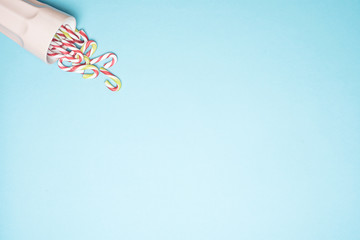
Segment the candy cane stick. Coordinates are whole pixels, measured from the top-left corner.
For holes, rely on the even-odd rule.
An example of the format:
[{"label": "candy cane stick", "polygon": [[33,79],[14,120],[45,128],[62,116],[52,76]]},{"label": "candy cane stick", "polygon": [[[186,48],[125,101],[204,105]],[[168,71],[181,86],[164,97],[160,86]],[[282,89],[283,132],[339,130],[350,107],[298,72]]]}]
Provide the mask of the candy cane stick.
[{"label": "candy cane stick", "polygon": [[75,43],[81,46],[88,41],[89,41],[89,39],[86,33],[82,30],[75,29],[75,31],[73,31],[68,25],[61,27],[59,31],[57,33],[58,37],[65,41],[68,41],[72,43]]},{"label": "candy cane stick", "polygon": [[84,70],[78,67],[76,69],[75,66],[81,66],[79,65],[74,65],[68,66],[64,65],[64,62],[68,62],[68,59],[65,57],[63,57],[58,60],[58,67],[62,70],[68,72],[73,72],[83,74],[84,72]]},{"label": "candy cane stick", "polygon": [[62,26],[61,26],[59,30],[63,33],[62,34],[60,33],[58,34],[65,35],[68,39],[72,39],[74,42],[82,44],[84,42],[79,38],[77,34],[76,35],[69,26],[64,25]]},{"label": "candy cane stick", "polygon": [[[59,51],[61,48],[59,49],[49,49],[48,54],[49,56],[54,57],[59,59],[60,58],[65,58],[66,60],[75,64],[79,64],[83,62],[84,60],[84,55],[76,53],[75,54],[72,52],[69,53],[62,49],[63,50]],[[61,51],[65,51],[66,52],[61,52]]]},{"label": "candy cane stick", "polygon": [[55,36],[58,40],[63,41],[67,41],[72,43],[76,43],[75,42],[72,38],[69,38],[69,35],[65,35],[65,34],[61,32],[57,32]]},{"label": "candy cane stick", "polygon": [[60,53],[53,52],[52,50],[48,50],[48,55],[54,58],[59,59],[64,57],[64,55]]},{"label": "candy cane stick", "polygon": [[117,61],[117,56],[113,53],[106,53],[98,57],[91,59],[90,62],[91,64],[95,64],[99,62],[105,60],[110,59],[112,60],[108,62],[103,65],[104,68],[109,68],[113,66]]},{"label": "candy cane stick", "polygon": [[[97,45],[95,41],[89,40],[91,41],[87,41],[81,48],[80,51],[82,52],[89,57],[91,57],[97,49]],[[88,52],[89,47],[90,49]]]},{"label": "candy cane stick", "polygon": [[[75,65],[68,67],[63,64],[64,59],[59,59],[58,64],[59,68],[63,70],[63,71],[80,73],[83,74],[83,78],[87,79],[91,79],[96,78],[99,74],[99,69],[94,65],[83,64],[81,65]],[[94,72],[92,73],[85,73],[84,74],[85,70],[90,70]]]},{"label": "candy cane stick", "polygon": [[108,80],[105,81],[105,84],[108,89],[112,91],[119,91],[119,88],[120,90],[122,83],[121,85],[121,80],[113,74],[108,70],[102,67],[101,66],[100,70],[103,74],[107,75],[110,79],[116,83],[116,85],[114,85]]},{"label": "candy cane stick", "polygon": [[[92,59],[91,58],[97,49],[97,45],[95,41],[90,40],[85,31],[76,29],[70,29],[72,28],[64,24],[56,33],[48,49],[48,55],[58,60],[58,67],[64,71],[83,74],[83,78],[89,79],[98,77],[100,72],[108,76],[113,83],[108,80],[105,81],[105,85],[112,91],[118,91],[121,87],[121,80],[107,69],[111,67],[117,62],[117,56],[113,53],[106,53]],[[99,69],[94,64],[107,60],[109,60]],[[93,72],[89,74],[87,71]]]},{"label": "candy cane stick", "polygon": [[77,63],[81,63],[84,59],[84,56],[82,52],[77,48],[75,44],[71,44],[70,42],[66,41],[59,41],[55,39],[54,39],[51,45],[50,51],[51,50],[56,50],[56,51],[65,55],[67,55],[67,53],[73,56],[77,59],[78,59]]},{"label": "candy cane stick", "polygon": [[78,34],[79,34],[80,38],[82,38],[84,42],[85,43],[89,41],[89,39],[87,35],[84,30],[79,30],[81,31],[76,30],[75,33]]},{"label": "candy cane stick", "polygon": [[54,45],[49,49],[52,50],[54,52],[55,52],[65,55],[69,55],[70,53],[71,52],[67,50],[60,46]]},{"label": "candy cane stick", "polygon": [[65,34],[64,36],[56,34],[54,37],[56,39],[52,41],[55,42],[57,42],[70,44],[76,46],[75,43],[76,42],[71,39],[65,38],[64,39]]}]

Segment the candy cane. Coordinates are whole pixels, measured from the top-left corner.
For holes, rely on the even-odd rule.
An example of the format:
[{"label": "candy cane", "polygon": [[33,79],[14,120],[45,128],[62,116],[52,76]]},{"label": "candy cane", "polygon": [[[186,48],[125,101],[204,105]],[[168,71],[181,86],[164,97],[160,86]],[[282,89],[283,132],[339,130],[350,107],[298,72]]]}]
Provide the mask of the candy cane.
[{"label": "candy cane", "polygon": [[[59,68],[63,70],[63,71],[80,73],[83,74],[83,78],[88,79],[92,79],[98,77],[99,73],[99,69],[94,65],[83,64],[79,65],[73,65],[69,67],[65,66],[63,63],[64,59],[59,59],[58,64]],[[92,73],[85,73],[85,70],[89,70],[94,72]]]},{"label": "candy cane", "polygon": [[62,37],[64,35],[67,37],[65,38],[71,39],[75,42],[80,44],[84,42],[82,41],[81,40],[78,36],[78,35],[74,33],[69,26],[64,25],[60,27],[60,30],[62,33],[63,34],[59,33]]},{"label": "candy cane", "polygon": [[[117,57],[113,52],[106,53],[94,58],[91,58],[97,49],[97,45],[96,42],[89,39],[85,31],[76,29],[74,31],[69,25],[63,25],[56,33],[48,49],[48,55],[58,60],[58,65],[61,70],[68,72],[73,72],[82,74],[83,78],[90,79],[98,77],[100,72],[109,77],[114,84],[107,80],[105,81],[105,85],[112,91],[118,91],[121,87],[121,80],[107,69],[111,67],[117,62]],[[106,61],[100,69],[95,65],[102,61]],[[89,71],[93,73],[88,73]]]},{"label": "candy cane", "polygon": [[105,60],[110,59],[112,60],[108,62],[103,65],[104,68],[109,68],[113,66],[117,61],[117,56],[113,53],[106,53],[102,55],[93,59],[91,59],[90,64],[95,64],[99,62]]},{"label": "candy cane", "polygon": [[[91,41],[87,41],[81,48],[80,51],[87,55],[89,57],[91,57],[97,49],[97,45],[95,41],[89,40]],[[90,51],[89,49],[90,47]]]},{"label": "candy cane", "polygon": [[60,46],[54,45],[49,49],[52,51],[57,53],[62,54],[66,56],[66,55],[70,54],[70,51],[67,50]]},{"label": "candy cane", "polygon": [[55,56],[59,54],[62,54],[67,57],[67,59],[71,62],[79,64],[83,61],[84,61],[84,56],[82,52],[75,46],[71,44],[62,42],[55,40],[52,43],[51,48],[50,46],[48,55],[51,56]]},{"label": "candy cane", "polygon": [[81,37],[85,43],[86,42],[90,40],[89,39],[86,33],[84,32],[86,31],[80,30],[81,31],[76,30],[75,33],[78,33]]},{"label": "candy cane", "polygon": [[57,42],[70,44],[76,46],[75,43],[76,42],[71,39],[65,38],[57,34],[53,37],[56,39],[52,41],[52,45],[54,43],[59,43]]},{"label": "candy cane", "polygon": [[119,91],[119,88],[120,90],[122,83],[121,85],[121,80],[113,74],[108,70],[102,67],[101,66],[100,70],[103,74],[107,75],[110,79],[116,83],[116,85],[114,85],[108,80],[105,81],[105,84],[108,89],[112,91]]}]

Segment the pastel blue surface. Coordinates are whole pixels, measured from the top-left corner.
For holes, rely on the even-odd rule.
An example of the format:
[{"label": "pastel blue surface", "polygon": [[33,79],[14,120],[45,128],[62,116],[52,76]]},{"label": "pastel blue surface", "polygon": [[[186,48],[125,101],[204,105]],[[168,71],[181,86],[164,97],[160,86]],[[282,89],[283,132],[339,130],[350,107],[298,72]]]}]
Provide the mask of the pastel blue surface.
[{"label": "pastel blue surface", "polygon": [[123,87],[119,93],[109,92],[104,85],[104,76],[94,80],[83,80],[80,75],[62,72],[56,65],[47,65],[4,36],[0,36],[0,240],[99,240],[175,240],[272,239],[276,240],[303,239],[360,239],[360,233],[360,1],[122,1],[48,0],[44,2],[69,12],[77,18],[79,28],[83,28],[100,45],[97,54],[112,51],[118,54],[119,62],[112,68],[123,80]]}]

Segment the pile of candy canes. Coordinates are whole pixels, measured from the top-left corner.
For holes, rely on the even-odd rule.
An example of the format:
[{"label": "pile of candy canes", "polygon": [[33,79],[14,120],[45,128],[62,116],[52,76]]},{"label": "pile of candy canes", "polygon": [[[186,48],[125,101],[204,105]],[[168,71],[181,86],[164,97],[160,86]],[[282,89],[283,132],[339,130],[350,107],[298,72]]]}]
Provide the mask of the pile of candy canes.
[{"label": "pile of candy canes", "polygon": [[[84,79],[92,79],[98,77],[100,72],[108,76],[114,83],[112,83],[108,80],[105,81],[105,85],[112,91],[118,91],[121,87],[121,83],[120,79],[110,72],[108,69],[114,65],[117,61],[117,56],[113,53],[109,52],[95,58],[91,58],[97,49],[97,45],[95,41],[89,39],[87,35],[83,30],[73,29],[67,25],[63,25],[56,33],[48,49],[48,56],[58,59],[58,64],[59,68],[65,71],[78,73],[82,74]],[[95,64],[102,61],[107,61],[102,67],[98,68]]]}]

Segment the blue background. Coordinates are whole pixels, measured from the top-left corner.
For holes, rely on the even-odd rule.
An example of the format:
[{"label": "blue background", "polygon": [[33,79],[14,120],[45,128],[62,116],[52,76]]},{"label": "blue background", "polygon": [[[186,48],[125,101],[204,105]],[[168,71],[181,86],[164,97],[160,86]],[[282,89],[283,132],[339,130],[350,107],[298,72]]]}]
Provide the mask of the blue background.
[{"label": "blue background", "polygon": [[0,35],[0,240],[7,240],[92,240],[103,239],[150,240],[275,239],[360,239],[360,1],[121,1],[49,0],[43,1],[77,17],[79,29],[83,28],[100,45],[97,54],[112,51],[118,54],[119,62],[111,69],[123,80],[123,87],[119,93],[110,92],[104,85],[105,76],[92,80],[81,79],[81,75],[63,72],[55,65],[47,65],[4,36]]}]

